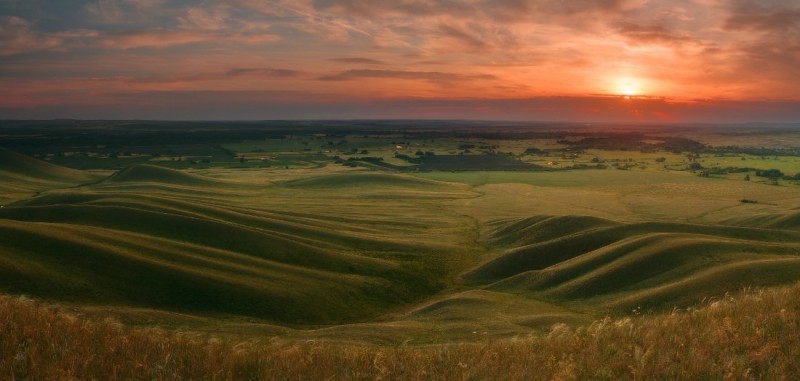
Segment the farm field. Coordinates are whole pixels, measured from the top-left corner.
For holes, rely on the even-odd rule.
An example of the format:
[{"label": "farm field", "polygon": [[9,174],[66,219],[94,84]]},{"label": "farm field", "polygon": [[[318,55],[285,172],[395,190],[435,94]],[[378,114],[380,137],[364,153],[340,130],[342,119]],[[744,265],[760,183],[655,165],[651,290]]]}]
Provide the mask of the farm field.
[{"label": "farm field", "polygon": [[[795,294],[800,272],[800,160],[796,149],[766,135],[751,146],[730,146],[736,126],[700,127],[672,132],[667,127],[589,129],[573,126],[472,126],[461,128],[394,124],[310,125],[204,125],[112,124],[103,127],[92,145],[53,145],[49,125],[18,125],[10,122],[0,126],[5,138],[0,152],[0,290],[9,306],[30,306],[7,301],[23,296],[89,322],[109,320],[135,330],[159,329],[227,340],[258,340],[284,346],[315,341],[336,348],[429,348],[433,345],[471,345],[547,338],[560,330],[579,331],[606,319],[667,319],[675,311],[695,311],[746,289]],[[780,136],[800,137],[800,131],[782,129]]]}]

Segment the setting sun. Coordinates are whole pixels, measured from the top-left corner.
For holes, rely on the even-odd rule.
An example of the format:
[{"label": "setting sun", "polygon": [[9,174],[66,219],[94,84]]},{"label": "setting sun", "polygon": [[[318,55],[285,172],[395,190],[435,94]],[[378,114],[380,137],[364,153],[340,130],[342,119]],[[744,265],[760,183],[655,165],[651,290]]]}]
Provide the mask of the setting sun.
[{"label": "setting sun", "polygon": [[633,79],[628,78],[624,78],[617,81],[616,88],[616,93],[623,96],[628,97],[639,95],[641,94],[641,86],[639,82]]}]

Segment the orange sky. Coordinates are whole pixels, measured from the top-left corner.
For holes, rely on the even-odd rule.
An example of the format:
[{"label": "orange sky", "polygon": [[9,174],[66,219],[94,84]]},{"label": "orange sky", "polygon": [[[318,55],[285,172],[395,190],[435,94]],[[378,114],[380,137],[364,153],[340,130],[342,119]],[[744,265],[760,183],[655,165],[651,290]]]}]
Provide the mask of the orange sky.
[{"label": "orange sky", "polygon": [[800,122],[800,4],[795,0],[688,0],[666,1],[630,0],[565,1],[555,0],[408,0],[386,1],[352,0],[230,0],[208,1],[151,0],[0,0],[0,119],[19,118],[266,119],[295,118],[451,118],[653,122],[674,121],[755,121]]}]

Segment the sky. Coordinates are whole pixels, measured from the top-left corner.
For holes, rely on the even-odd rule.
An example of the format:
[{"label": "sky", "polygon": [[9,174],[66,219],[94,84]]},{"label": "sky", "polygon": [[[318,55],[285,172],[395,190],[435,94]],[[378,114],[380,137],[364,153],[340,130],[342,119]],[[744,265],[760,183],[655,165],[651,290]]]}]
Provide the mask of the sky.
[{"label": "sky", "polygon": [[324,119],[462,119],[607,122],[800,122],[800,0],[463,0],[230,0],[208,1],[162,0],[0,0],[0,119],[179,119],[183,120]]}]

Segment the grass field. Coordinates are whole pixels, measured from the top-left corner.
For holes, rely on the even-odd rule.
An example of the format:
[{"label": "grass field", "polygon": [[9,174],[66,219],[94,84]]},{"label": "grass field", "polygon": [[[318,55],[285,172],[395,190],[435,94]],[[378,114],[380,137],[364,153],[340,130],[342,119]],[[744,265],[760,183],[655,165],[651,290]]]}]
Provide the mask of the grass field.
[{"label": "grass field", "polygon": [[391,345],[333,344],[320,340],[288,341],[257,337],[238,339],[182,331],[170,332],[155,328],[131,328],[112,320],[93,320],[58,307],[37,304],[28,299],[0,297],[0,372],[14,379],[98,379],[113,380],[144,379],[161,380],[184,379],[235,380],[249,379],[328,380],[419,379],[442,380],[464,379],[535,380],[589,379],[606,380],[671,379],[791,379],[798,374],[800,311],[796,302],[800,295],[800,286],[794,286],[729,294],[694,308],[662,314],[600,319],[577,329],[557,323],[544,335],[431,346]]},{"label": "grass field", "polygon": [[[641,373],[664,377],[756,374],[775,377],[762,360],[744,361],[765,351],[787,355],[792,351],[775,349],[771,335],[745,350],[713,354],[729,356],[711,374],[690,367],[672,368],[642,344],[649,334],[667,341],[665,327],[699,319],[718,312],[709,302],[751,287],[775,290],[749,294],[747,304],[726,303],[728,317],[758,303],[759,295],[780,295],[785,305],[800,279],[800,187],[791,180],[759,178],[753,171],[706,177],[688,169],[686,154],[589,149],[569,159],[570,163],[607,164],[603,169],[559,170],[562,145],[551,139],[497,142],[497,149],[478,138],[417,140],[399,136],[347,136],[343,144],[328,136],[252,141],[223,145],[226,161],[184,166],[152,159],[114,171],[69,168],[0,149],[0,294],[25,296],[61,307],[58,313],[9,296],[2,303],[25,314],[89,327],[124,340],[141,340],[142,351],[159,343],[176,349],[152,354],[154,363],[186,350],[185,365],[143,366],[153,379],[212,373],[214,379],[230,379],[245,374],[259,378],[279,364],[254,360],[252,356],[284,362],[285,370],[305,366],[298,358],[309,355],[326,364],[345,364],[318,375],[336,379],[410,376],[414,378],[487,378],[489,374],[472,365],[513,368],[508,378],[527,377],[533,370],[497,360],[505,356],[521,356],[549,370],[545,378],[639,378]],[[22,378],[56,376],[92,377],[86,365],[74,364],[37,373],[37,352],[15,352],[0,371]],[[354,148],[393,162],[386,166],[336,164],[326,146],[351,152]],[[746,157],[747,166],[793,173],[799,162],[788,156],[776,158]],[[431,150],[436,158],[414,170],[390,169],[406,160],[395,156],[401,150]],[[693,160],[709,166],[736,166],[742,158],[701,155]],[[623,343],[622,327],[637,332],[638,348]],[[203,358],[229,352],[244,348],[230,363]],[[421,362],[428,373],[409,373],[408,361]],[[140,370],[118,369],[121,373],[102,378],[127,378]],[[534,145],[552,151],[538,156],[524,152]],[[186,368],[197,361],[208,361],[218,368]],[[367,369],[348,360],[387,364]],[[1,328],[18,335],[16,320]],[[580,351],[570,340],[599,352]],[[540,354],[531,351],[532,345],[550,348]],[[480,147],[509,154],[479,153]],[[634,163],[625,170],[610,163]],[[595,335],[611,335],[599,345]],[[779,372],[792,368],[777,361]],[[777,325],[774,314],[762,318]],[[603,369],[604,360],[618,363]]]},{"label": "grass field", "polygon": [[[332,323],[362,320],[399,305],[407,304],[438,291],[452,270],[450,257],[462,250],[455,241],[438,239],[452,232],[456,240],[473,228],[470,223],[450,228],[453,216],[439,216],[417,204],[468,192],[465,188],[448,184],[382,174],[356,173],[283,182],[277,190],[241,185],[164,168],[144,165],[129,168],[90,186],[47,193],[2,209],[2,228],[12,239],[2,241],[6,278],[4,290],[72,301],[140,306],[197,313],[237,314],[287,324]],[[356,191],[340,200],[320,200],[316,193],[341,185],[342,180]],[[393,195],[416,201],[412,204],[391,201],[380,187],[391,188]],[[287,193],[296,201],[287,209]],[[54,274],[70,274],[68,278],[50,276]],[[324,209],[326,213],[310,213],[316,209]]]}]

